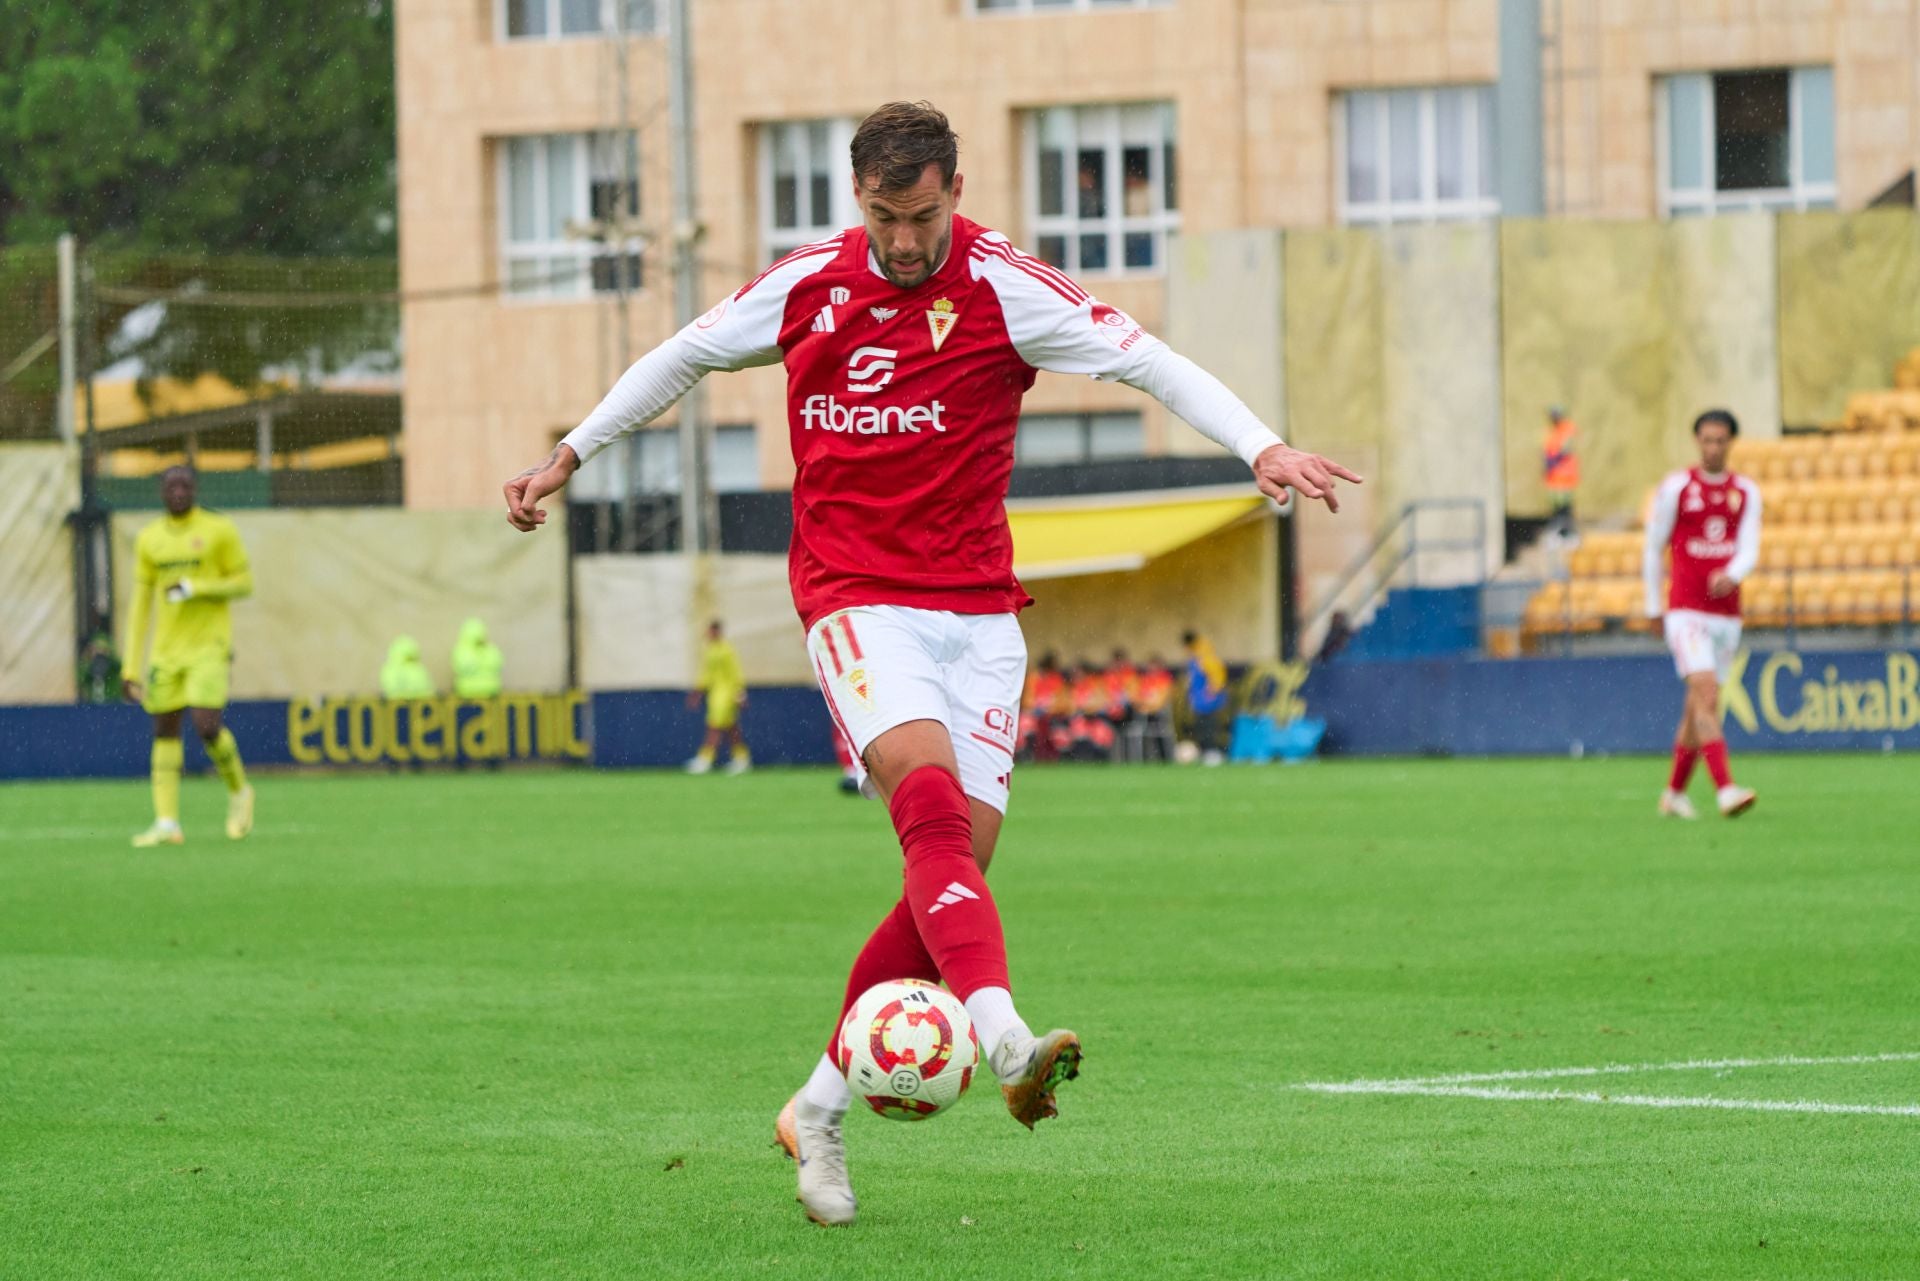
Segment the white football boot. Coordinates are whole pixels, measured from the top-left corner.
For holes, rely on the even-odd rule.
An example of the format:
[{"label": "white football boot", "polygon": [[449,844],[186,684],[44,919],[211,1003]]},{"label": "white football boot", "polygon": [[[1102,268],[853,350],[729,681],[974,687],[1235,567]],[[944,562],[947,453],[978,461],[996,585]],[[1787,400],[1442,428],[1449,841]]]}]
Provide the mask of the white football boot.
[{"label": "white football boot", "polygon": [[796,1095],[782,1110],[776,1122],[776,1142],[796,1164],[798,1179],[797,1198],[810,1219],[823,1226],[843,1226],[853,1224],[858,1206],[847,1169],[844,1141],[840,1121],[828,1119],[828,1114]]},{"label": "white football boot", "polygon": [[729,775],[737,776],[749,772],[752,767],[750,758],[742,755],[733,755],[729,759],[724,771]]},{"label": "white football boot", "polygon": [[685,762],[684,768],[685,772],[691,775],[705,775],[713,769],[713,757],[704,755],[697,755]]},{"label": "white football boot", "polygon": [[1683,793],[1668,789],[1663,792],[1658,805],[1658,812],[1661,816],[1689,820],[1697,819],[1697,815],[1687,796]]},{"label": "white football boot", "polygon": [[1016,1031],[1007,1033],[989,1056],[989,1063],[1000,1083],[1008,1109],[1016,1120],[1031,1130],[1039,1120],[1058,1116],[1054,1092],[1061,1083],[1077,1078],[1083,1055],[1079,1039],[1072,1031],[1056,1029],[1039,1036],[1022,1036]]},{"label": "white football boot", "polygon": [[1735,784],[1731,784],[1717,790],[1717,803],[1722,815],[1730,818],[1737,817],[1751,809],[1757,800],[1757,795],[1752,789]]}]

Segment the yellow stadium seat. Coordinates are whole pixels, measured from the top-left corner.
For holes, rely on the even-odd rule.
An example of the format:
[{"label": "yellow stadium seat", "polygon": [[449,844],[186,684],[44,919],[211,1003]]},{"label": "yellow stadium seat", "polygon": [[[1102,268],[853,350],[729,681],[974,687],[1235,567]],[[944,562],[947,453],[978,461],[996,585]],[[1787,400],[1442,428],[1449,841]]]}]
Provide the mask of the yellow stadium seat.
[{"label": "yellow stadium seat", "polygon": [[[1869,540],[1863,535],[1849,531],[1849,535],[1840,545],[1840,564],[1843,569],[1862,569],[1868,565]],[[1850,527],[1856,531],[1862,527]]]},{"label": "yellow stadium seat", "polygon": [[1803,510],[1803,522],[1810,525],[1824,526],[1830,523],[1832,519],[1831,505],[1825,498],[1809,499]]},{"label": "yellow stadium seat", "polygon": [[1891,462],[1888,452],[1883,448],[1877,448],[1865,455],[1863,462],[1865,475],[1876,478],[1889,475],[1891,471]]},{"label": "yellow stadium seat", "polygon": [[1871,621],[1883,625],[1893,625],[1907,621],[1904,614],[1909,607],[1903,593],[1903,588],[1897,578],[1883,583],[1875,590]]},{"label": "yellow stadium seat", "polygon": [[1803,585],[1797,584],[1793,604],[1793,611],[1797,625],[1804,627],[1819,627],[1831,625],[1833,614],[1830,594],[1824,586],[1809,584]]},{"label": "yellow stadium seat", "polygon": [[1794,545],[1789,552],[1789,567],[1796,572],[1806,572],[1814,570],[1817,566],[1817,544],[1803,541]]},{"label": "yellow stadium seat", "polygon": [[1842,566],[1842,544],[1836,539],[1830,539],[1814,546],[1814,562],[1817,568],[1824,570],[1835,570]]}]

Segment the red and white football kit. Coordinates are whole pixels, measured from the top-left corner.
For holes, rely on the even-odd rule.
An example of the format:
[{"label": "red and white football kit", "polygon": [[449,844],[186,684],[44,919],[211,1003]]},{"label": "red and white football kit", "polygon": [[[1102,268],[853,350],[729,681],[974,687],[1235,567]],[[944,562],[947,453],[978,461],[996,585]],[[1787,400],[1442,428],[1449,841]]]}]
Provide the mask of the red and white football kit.
[{"label": "red and white football kit", "polygon": [[902,290],[883,276],[860,227],[794,251],[634,365],[566,442],[583,462],[612,440],[663,412],[705,373],[783,362],[788,372],[788,421],[795,465],[790,579],[815,671],[836,721],[860,755],[887,729],[922,718],[943,722],[952,737],[965,793],[1005,811],[1026,652],[1015,616],[1030,601],[1013,574],[1013,547],[1004,508],[1021,400],[1040,369],[1121,381],[1145,391],[1249,464],[1278,440],[1227,388],[1119,312],[1098,302],[1058,270],[1013,248],[1003,236],[956,216],[947,258],[923,284]]},{"label": "red and white football kit", "polygon": [[[1643,564],[1647,616],[1662,615],[1661,574],[1670,558],[1670,582],[1665,601],[1665,635],[1680,677],[1712,671],[1722,683],[1728,679],[1741,636],[1740,594],[1737,585],[1753,571],[1759,559],[1762,504],[1759,488],[1748,478],[1729,472],[1714,476],[1696,469],[1669,474],[1657,490],[1648,519]],[[1708,583],[1715,571],[1725,571],[1737,587],[1720,598],[1709,594]]]}]

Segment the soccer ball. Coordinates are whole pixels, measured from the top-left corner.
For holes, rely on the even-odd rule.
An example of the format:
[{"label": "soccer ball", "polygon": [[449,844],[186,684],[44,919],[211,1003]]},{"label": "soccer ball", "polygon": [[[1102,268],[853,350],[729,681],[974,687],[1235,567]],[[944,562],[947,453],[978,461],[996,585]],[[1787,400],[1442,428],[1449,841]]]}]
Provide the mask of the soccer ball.
[{"label": "soccer ball", "polygon": [[918,980],[905,979],[877,984],[856,999],[842,1023],[834,1044],[834,1058],[854,1094],[880,1115],[898,1120],[922,1120],[954,1104],[967,1090],[979,1060],[978,1038],[963,1003],[939,986]]}]

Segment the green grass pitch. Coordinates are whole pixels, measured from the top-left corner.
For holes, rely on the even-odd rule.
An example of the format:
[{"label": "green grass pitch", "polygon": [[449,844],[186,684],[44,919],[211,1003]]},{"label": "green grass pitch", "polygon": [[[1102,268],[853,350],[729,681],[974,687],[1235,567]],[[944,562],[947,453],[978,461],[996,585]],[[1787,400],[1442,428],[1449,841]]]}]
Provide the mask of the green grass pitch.
[{"label": "green grass pitch", "polygon": [[[578,773],[261,778],[257,835],[237,846],[220,838],[218,783],[187,781],[185,848],[134,852],[125,839],[148,818],[143,784],[0,785],[0,1274],[24,1277],[1027,1277],[1894,1278],[1920,1270],[1920,1060],[1510,1079],[1498,1089],[1733,1101],[1738,1108],[1311,1092],[1304,1083],[1717,1059],[1864,1056],[1920,1052],[1920,786],[1909,758],[1736,759],[1762,800],[1750,818],[1664,825],[1653,817],[1663,761],[1387,762],[1224,770],[1026,769],[994,872],[1023,1013],[1082,1032],[1088,1066],[1036,1134],[1012,1123],[988,1082],[948,1115],[914,1126],[856,1113],[848,1133],[862,1219],[849,1231],[806,1223],[771,1137],[773,1116],[820,1052],[851,954],[899,890],[898,857],[881,807],[838,796],[827,773],[767,771],[744,779]],[[1758,1110],[1764,1101],[1910,1108],[1909,1114]]]}]

